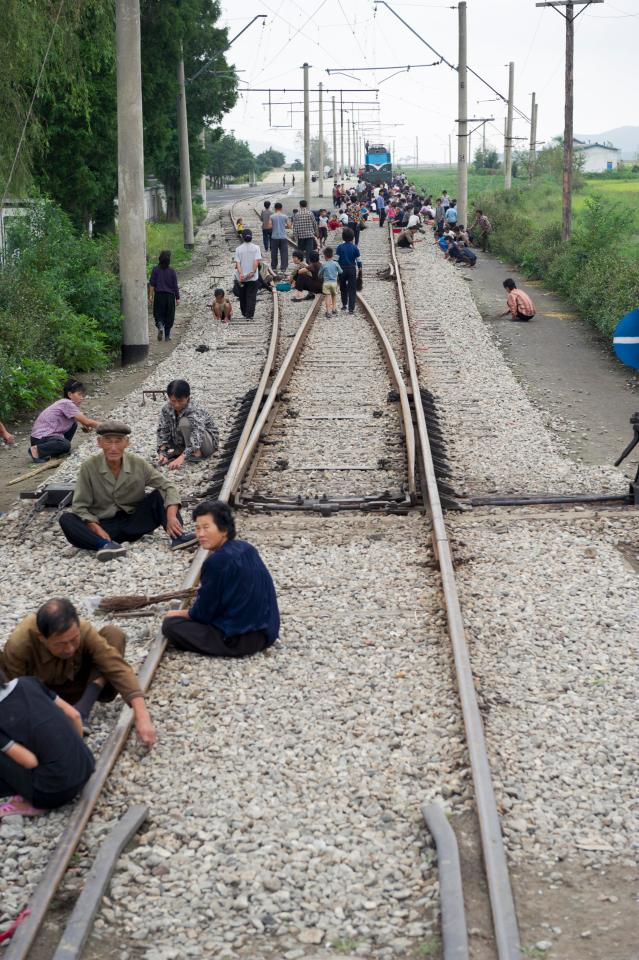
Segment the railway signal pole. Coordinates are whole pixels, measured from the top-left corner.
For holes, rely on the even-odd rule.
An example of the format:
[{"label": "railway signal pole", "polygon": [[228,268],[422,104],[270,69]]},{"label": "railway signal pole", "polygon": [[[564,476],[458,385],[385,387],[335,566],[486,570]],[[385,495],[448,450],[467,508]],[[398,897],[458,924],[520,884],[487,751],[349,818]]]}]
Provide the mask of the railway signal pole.
[{"label": "railway signal pole", "polygon": [[[565,105],[562,180],[562,242],[570,239],[572,225],[572,186],[573,138],[574,80],[574,24],[576,19],[589,6],[594,3],[602,3],[604,0],[546,0],[536,3],[536,7],[552,7],[564,18],[566,25],[565,52]],[[575,7],[583,8],[575,14]],[[565,12],[558,8],[565,7]]]},{"label": "railway signal pole", "polygon": [[141,361],[147,356],[149,340],[146,283],[146,255],[143,130],[141,75],[140,16],[139,0],[116,0],[117,96],[119,269],[122,294],[123,326],[122,347],[122,363],[127,364]]}]

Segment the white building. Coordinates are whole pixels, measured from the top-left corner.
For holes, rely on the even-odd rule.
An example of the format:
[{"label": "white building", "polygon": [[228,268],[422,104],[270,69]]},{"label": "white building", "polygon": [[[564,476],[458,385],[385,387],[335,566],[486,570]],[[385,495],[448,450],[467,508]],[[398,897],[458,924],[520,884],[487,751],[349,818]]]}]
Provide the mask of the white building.
[{"label": "white building", "polygon": [[604,172],[617,169],[621,159],[621,149],[616,148],[609,143],[605,144],[585,142],[575,139],[573,142],[574,151],[582,154],[584,158],[583,172],[588,173],[595,173]]}]

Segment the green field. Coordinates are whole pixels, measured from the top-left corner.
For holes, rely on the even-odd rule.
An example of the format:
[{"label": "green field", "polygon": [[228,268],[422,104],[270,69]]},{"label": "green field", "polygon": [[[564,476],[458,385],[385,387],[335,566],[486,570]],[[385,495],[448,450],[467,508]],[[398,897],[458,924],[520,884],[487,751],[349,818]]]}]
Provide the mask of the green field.
[{"label": "green field", "polygon": [[171,251],[171,265],[176,269],[183,267],[191,261],[193,252],[184,250],[182,223],[175,223],[146,222],[147,265],[151,267],[156,264],[159,252],[166,249]]}]

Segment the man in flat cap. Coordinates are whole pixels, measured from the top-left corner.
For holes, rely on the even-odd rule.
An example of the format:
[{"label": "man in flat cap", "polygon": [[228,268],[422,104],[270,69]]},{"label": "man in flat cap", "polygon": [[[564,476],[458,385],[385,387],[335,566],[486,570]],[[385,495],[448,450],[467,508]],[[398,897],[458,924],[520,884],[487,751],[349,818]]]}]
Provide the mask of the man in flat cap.
[{"label": "man in flat cap", "polygon": [[[82,463],[76,481],[71,510],[60,517],[60,525],[68,541],[79,548],[96,551],[98,560],[108,560],[126,553],[121,541],[134,542],[162,525],[170,537],[172,550],[193,546],[196,542],[194,534],[184,532],[179,512],[180,500],[177,490],[165,476],[140,456],[128,451],[130,426],[118,421],[105,421],[97,426],[97,442],[102,451],[90,457]],[[146,494],[145,487],[153,487],[153,492]]]}]

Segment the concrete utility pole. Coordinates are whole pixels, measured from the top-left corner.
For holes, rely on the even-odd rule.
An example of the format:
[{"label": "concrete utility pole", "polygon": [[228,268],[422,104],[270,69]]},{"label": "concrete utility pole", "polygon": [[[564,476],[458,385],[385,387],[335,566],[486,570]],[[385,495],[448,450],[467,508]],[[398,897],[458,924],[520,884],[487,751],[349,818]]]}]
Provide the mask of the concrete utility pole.
[{"label": "concrete utility pole", "polygon": [[514,91],[514,62],[509,62],[509,79],[505,142],[504,149],[504,190],[510,190],[512,186],[512,164],[513,142],[513,113]]},{"label": "concrete utility pole", "polygon": [[[207,206],[207,198],[206,194],[207,190],[206,175],[206,171],[202,175],[200,182],[200,191],[202,198],[202,202],[205,207]],[[204,151],[205,149],[206,142],[205,139],[205,130],[204,128],[199,132],[198,139]]]},{"label": "concrete utility pole", "polygon": [[529,146],[528,171],[529,181],[533,181],[536,156],[536,135],[537,113],[536,95],[534,91],[532,94],[531,111],[530,139]]},{"label": "concrete utility pole", "polygon": [[325,163],[324,156],[324,138],[323,115],[323,85],[320,81],[319,86],[319,172],[319,181],[318,196],[323,197],[324,168]]},{"label": "concrete utility pole", "polygon": [[[563,185],[562,210],[562,241],[566,241],[570,238],[572,225],[572,176],[573,154],[573,118],[574,96],[574,22],[583,11],[593,3],[602,3],[604,0],[547,0],[536,3],[537,7],[552,7],[565,19],[566,25],[565,52],[565,107],[562,175]],[[582,10],[575,14],[574,6],[581,6]],[[567,8],[564,13],[559,7]]]},{"label": "concrete utility pole", "polygon": [[415,163],[416,169],[419,165],[419,147],[418,138],[416,135],[415,142]]},{"label": "concrete utility pole", "polygon": [[332,98],[332,119],[333,141],[333,160],[332,165],[334,182],[337,182],[337,138],[336,115],[336,103],[334,95]]},{"label": "concrete utility pole", "polygon": [[452,141],[451,134],[449,134],[448,137],[448,165],[452,167]]},{"label": "concrete utility pole", "polygon": [[304,81],[304,179],[304,198],[308,204],[310,201],[310,186],[311,182],[310,159],[310,126],[309,103],[309,67],[308,63],[304,63],[303,67]]},{"label": "concrete utility pole", "polygon": [[458,221],[467,226],[468,162],[467,154],[468,146],[468,130],[467,61],[467,39],[466,2],[462,0],[458,7],[458,24],[459,28],[458,49],[458,169],[457,205]]},{"label": "concrete utility pole", "polygon": [[191,186],[190,163],[188,133],[185,82],[184,63],[183,56],[179,58],[177,72],[178,88],[177,111],[180,172],[180,184],[183,230],[184,249],[194,249],[194,237]]},{"label": "concrete utility pole", "polygon": [[347,175],[350,175],[352,169],[351,164],[351,125],[348,119],[346,124],[347,130]]},{"label": "concrete utility pole", "polygon": [[116,7],[118,169],[118,209],[119,263],[123,316],[122,363],[127,364],[143,360],[147,356],[149,343],[146,280],[146,260],[144,167],[139,0],[117,0]]},{"label": "concrete utility pole", "polygon": [[344,127],[343,108],[342,93],[340,90],[340,180],[343,180],[344,176]]}]

